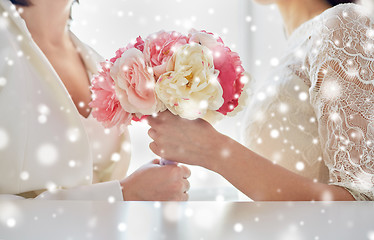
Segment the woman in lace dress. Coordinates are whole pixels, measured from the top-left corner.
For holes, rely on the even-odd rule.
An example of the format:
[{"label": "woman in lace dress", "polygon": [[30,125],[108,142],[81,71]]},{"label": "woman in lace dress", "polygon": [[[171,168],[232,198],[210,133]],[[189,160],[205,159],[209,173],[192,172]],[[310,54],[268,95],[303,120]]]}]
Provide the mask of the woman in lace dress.
[{"label": "woman in lace dress", "polygon": [[[246,122],[246,147],[219,133],[208,123],[203,120],[187,121],[166,112],[155,118],[149,120],[152,127],[148,133],[154,140],[150,146],[153,151],[165,158],[179,162],[203,166],[220,174],[253,200],[374,200],[374,114],[374,86],[374,22],[362,6],[351,3],[338,5],[353,1],[297,0],[256,0],[261,3],[276,3],[281,12],[289,38],[288,46],[278,68],[272,76],[259,87],[254,89],[253,99],[250,100]],[[266,98],[257,98],[257,93],[266,94]]]}]

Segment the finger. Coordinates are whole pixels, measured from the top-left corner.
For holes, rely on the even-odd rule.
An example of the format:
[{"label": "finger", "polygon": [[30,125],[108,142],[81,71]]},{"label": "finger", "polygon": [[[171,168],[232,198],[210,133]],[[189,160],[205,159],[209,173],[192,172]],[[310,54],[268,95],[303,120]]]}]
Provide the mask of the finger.
[{"label": "finger", "polygon": [[155,129],[151,128],[148,130],[148,134],[154,141],[157,137],[157,133]]},{"label": "finger", "polygon": [[160,156],[160,152],[158,147],[156,143],[155,142],[151,142],[149,145],[149,147],[153,153],[154,153],[159,156]]},{"label": "finger", "polygon": [[166,115],[171,114],[170,111],[166,110],[165,111],[158,113],[158,117],[168,116]]},{"label": "finger", "polygon": [[154,159],[152,162],[152,164],[160,164],[160,159]]},{"label": "finger", "polygon": [[190,184],[188,180],[184,180],[183,182],[184,186],[183,190],[185,190],[183,192],[185,193],[189,191],[190,188]]},{"label": "finger", "polygon": [[187,193],[183,193],[181,197],[181,201],[188,201],[189,197],[189,194]]},{"label": "finger", "polygon": [[152,127],[156,126],[159,122],[158,116],[156,116],[150,115],[152,116],[148,116],[147,119],[148,124]]},{"label": "finger", "polygon": [[[169,111],[167,109],[166,111],[159,113],[157,118],[162,120],[163,121],[173,118],[175,118],[178,116],[176,115],[175,115]],[[172,119],[175,120],[177,119]]]},{"label": "finger", "polygon": [[191,176],[191,172],[189,168],[183,165],[178,166],[182,169],[182,174],[183,178],[187,179],[188,178]]}]

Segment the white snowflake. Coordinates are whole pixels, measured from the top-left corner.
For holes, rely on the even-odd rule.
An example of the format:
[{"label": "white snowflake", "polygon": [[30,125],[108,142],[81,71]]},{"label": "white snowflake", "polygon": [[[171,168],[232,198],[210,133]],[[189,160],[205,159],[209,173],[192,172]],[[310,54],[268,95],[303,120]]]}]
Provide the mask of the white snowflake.
[{"label": "white snowflake", "polygon": [[257,30],[257,26],[256,25],[252,25],[250,28],[250,29],[252,32],[256,32]]},{"label": "white snowflake", "polygon": [[224,158],[228,158],[230,155],[231,154],[229,149],[222,149],[221,154],[222,157]]},{"label": "white snowflake", "polygon": [[8,59],[7,63],[9,66],[13,66],[14,65],[14,61],[10,59]]},{"label": "white snowflake", "polygon": [[369,38],[370,38],[374,37],[374,29],[368,29],[366,33]]},{"label": "white snowflake", "polygon": [[[4,17],[2,17],[0,19],[0,31],[7,30],[9,24],[9,20]],[[4,14],[2,15],[4,16]]]},{"label": "white snowflake", "polygon": [[184,212],[186,217],[192,217],[194,213],[193,209],[189,208],[187,208],[187,210],[186,208]]},{"label": "white snowflake", "polygon": [[9,142],[9,137],[7,131],[4,129],[0,128],[0,150],[2,150],[6,148],[8,146]]},{"label": "white snowflake", "polygon": [[131,143],[127,142],[124,142],[122,145],[122,150],[126,152],[130,152],[131,150]]},{"label": "white snowflake", "polygon": [[341,87],[337,81],[332,80],[330,81],[326,81],[323,83],[322,92],[323,97],[330,100],[334,100],[340,97],[341,93]]},{"label": "white snowflake", "polygon": [[45,186],[48,191],[52,193],[55,193],[57,191],[58,187],[55,183],[50,181],[51,182],[47,182]]},{"label": "white snowflake", "polygon": [[123,232],[127,230],[127,225],[124,223],[119,223],[118,226],[118,231]]},{"label": "white snowflake", "polygon": [[299,99],[302,101],[306,101],[308,97],[308,94],[305,92],[300,92],[299,95]]},{"label": "white snowflake", "polygon": [[112,204],[116,201],[115,197],[113,196],[109,196],[108,198],[108,202]]},{"label": "white snowflake", "polygon": [[16,226],[16,220],[14,218],[11,218],[7,219],[6,223],[9,228],[12,228]]},{"label": "white snowflake", "polygon": [[246,84],[250,81],[249,80],[248,76],[244,76],[246,75],[242,76],[240,79],[240,81],[242,84]]},{"label": "white snowflake", "polygon": [[26,171],[22,171],[20,174],[20,179],[24,181],[27,181],[29,178],[29,173]]},{"label": "white snowflake", "polygon": [[279,65],[279,59],[274,57],[274,59],[273,57],[270,61],[270,65],[274,67]]},{"label": "white snowflake", "polygon": [[108,133],[109,135],[111,131],[110,130],[110,129],[106,128],[104,131],[104,133],[108,135]]},{"label": "white snowflake", "polygon": [[234,231],[239,233],[240,232],[244,231],[243,230],[243,225],[240,223],[236,223],[234,226]]},{"label": "white snowflake", "polygon": [[23,50],[22,52],[21,50],[17,52],[17,56],[20,57],[22,57],[24,55]]},{"label": "white snowflake", "polygon": [[121,18],[122,17],[124,16],[124,12],[122,11],[118,11],[117,14],[117,16]]},{"label": "white snowflake", "polygon": [[203,110],[208,108],[209,104],[208,101],[204,100],[202,100],[201,102],[200,100],[199,107],[199,108]]},{"label": "white snowflake", "polygon": [[7,82],[6,78],[2,77],[0,77],[0,87],[4,87],[7,83]]},{"label": "white snowflake", "polygon": [[44,104],[39,104],[38,107],[38,112],[42,115],[48,115],[50,114],[50,110],[48,106]]},{"label": "white snowflake", "polygon": [[369,239],[370,240],[374,240],[374,230],[370,231],[367,233],[368,240]]},{"label": "white snowflake", "polygon": [[46,115],[39,115],[38,118],[38,122],[41,124],[45,124],[46,123],[48,119]]},{"label": "white snowflake", "polygon": [[272,131],[271,129],[270,136],[275,139],[279,137],[280,134],[278,130],[277,129],[273,129]]},{"label": "white snowflake", "polygon": [[121,159],[121,155],[118,153],[116,152],[112,154],[111,157],[111,161],[115,162],[119,162]]},{"label": "white snowflake", "polygon": [[223,195],[219,194],[215,197],[215,199],[216,201],[221,202],[225,201],[225,197]]},{"label": "white snowflake", "polygon": [[36,153],[37,155],[37,159],[41,165],[48,166],[50,166],[57,162],[58,158],[58,150],[56,146],[50,143],[45,143],[47,144],[43,144],[37,149]]},{"label": "white snowflake", "polygon": [[180,205],[178,203],[174,202],[168,202],[167,204],[166,202],[164,209],[163,207],[164,212],[163,210],[164,217],[167,221],[172,222],[177,222],[179,219],[179,213],[178,215]]},{"label": "white snowflake", "polygon": [[80,132],[78,128],[70,128],[72,129],[68,129],[67,132],[67,137],[70,142],[77,142],[79,140],[80,136]]},{"label": "white snowflake", "polygon": [[157,201],[155,202],[154,203],[154,208],[158,209],[159,208],[161,207],[161,203]]},{"label": "white snowflake", "polygon": [[262,92],[259,92],[257,95],[257,99],[261,101],[265,100],[266,98],[266,94]]},{"label": "white snowflake", "polygon": [[93,217],[89,219],[87,225],[89,228],[96,228],[98,221],[99,220],[95,217]]},{"label": "white snowflake", "polygon": [[332,121],[336,121],[340,120],[340,115],[337,113],[331,113],[329,117]]},{"label": "white snowflake", "polygon": [[296,169],[299,171],[303,171],[305,167],[305,164],[302,162],[300,161],[296,163]]},{"label": "white snowflake", "polygon": [[70,160],[68,164],[69,166],[69,167],[73,168],[77,165],[76,161],[72,160]]},{"label": "white snowflake", "polygon": [[289,109],[289,106],[285,103],[280,103],[279,106],[279,112],[282,113],[287,113]]}]

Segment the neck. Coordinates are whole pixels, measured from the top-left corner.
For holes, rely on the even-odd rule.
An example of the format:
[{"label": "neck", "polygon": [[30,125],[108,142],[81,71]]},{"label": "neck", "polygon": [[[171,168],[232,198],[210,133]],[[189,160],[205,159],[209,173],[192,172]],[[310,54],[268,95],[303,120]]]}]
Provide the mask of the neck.
[{"label": "neck", "polygon": [[25,21],[28,29],[36,42],[58,46],[63,44],[69,39],[68,28],[68,23],[69,19],[72,0],[33,0],[32,5],[28,7],[24,7],[20,14]]},{"label": "neck", "polygon": [[331,7],[328,3],[322,0],[278,0],[276,4],[277,4],[284,21],[285,26],[288,36],[298,27],[305,22],[320,14],[327,9]]}]

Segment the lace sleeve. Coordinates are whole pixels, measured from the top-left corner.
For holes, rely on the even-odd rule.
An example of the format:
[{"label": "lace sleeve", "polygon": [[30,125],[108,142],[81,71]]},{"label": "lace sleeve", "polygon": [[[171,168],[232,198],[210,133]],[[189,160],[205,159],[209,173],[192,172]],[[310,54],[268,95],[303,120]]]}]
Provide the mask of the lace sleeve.
[{"label": "lace sleeve", "polygon": [[356,5],[342,5],[333,9],[320,20],[321,25],[311,39],[312,45],[308,59],[310,82],[310,90],[311,102],[314,107],[318,120],[319,133],[325,161],[330,173],[330,184],[337,185],[345,188],[358,200],[374,200],[374,71],[374,28],[372,19],[363,13],[363,9]]}]

